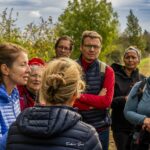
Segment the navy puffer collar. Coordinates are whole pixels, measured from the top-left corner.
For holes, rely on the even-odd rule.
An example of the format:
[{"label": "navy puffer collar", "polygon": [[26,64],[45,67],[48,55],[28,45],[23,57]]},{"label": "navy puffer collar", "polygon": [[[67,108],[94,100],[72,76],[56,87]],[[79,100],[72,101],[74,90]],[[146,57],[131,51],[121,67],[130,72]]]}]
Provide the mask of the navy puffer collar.
[{"label": "navy puffer collar", "polygon": [[53,136],[56,134],[57,136],[66,130],[70,128],[76,124],[81,118],[81,116],[77,113],[73,111],[76,111],[72,108],[67,106],[34,106],[36,107],[25,109],[20,115],[17,119],[17,125],[20,131],[21,132],[25,135],[31,136],[32,137],[36,137],[45,138]]}]

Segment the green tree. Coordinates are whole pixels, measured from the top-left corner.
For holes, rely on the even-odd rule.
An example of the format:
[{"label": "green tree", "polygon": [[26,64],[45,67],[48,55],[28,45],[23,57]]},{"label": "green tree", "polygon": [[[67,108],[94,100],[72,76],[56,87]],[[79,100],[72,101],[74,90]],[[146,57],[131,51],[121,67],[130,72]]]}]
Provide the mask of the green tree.
[{"label": "green tree", "polygon": [[53,25],[51,16],[49,16],[47,20],[44,20],[43,17],[40,17],[40,22],[39,24],[35,24],[32,22],[25,27],[23,35],[24,45],[26,48],[27,46],[29,50],[30,48],[30,57],[39,57],[43,58],[47,61],[49,61],[52,56],[53,58],[54,54],[53,47],[55,39],[56,39],[55,35],[53,31]]},{"label": "green tree", "polygon": [[62,35],[66,34],[72,37],[75,43],[75,46],[74,57],[78,56],[81,37],[82,32],[85,30],[94,30],[101,34],[103,38],[103,44],[102,53],[103,58],[109,53],[110,53],[112,47],[111,47],[113,40],[117,38],[118,32],[118,25],[119,25],[117,13],[113,11],[112,5],[105,0],[72,0],[74,1],[69,0],[67,8],[64,11],[62,15],[58,18],[58,22],[56,31],[59,36]]},{"label": "green tree", "polygon": [[43,17],[40,17],[40,21],[39,24],[35,24],[31,22],[30,24],[26,25],[25,29],[23,31],[25,32],[21,32],[20,30],[21,29],[17,27],[16,22],[17,20],[18,22],[18,17],[19,13],[16,13],[16,15],[14,18],[13,13],[13,7],[9,12],[7,8],[0,14],[0,42],[9,42],[16,43],[28,49],[29,53],[29,57],[41,57],[47,61],[51,60],[49,59],[54,56],[54,52],[53,47],[56,37],[55,36],[53,27],[52,18],[51,16],[46,20],[43,19]]},{"label": "green tree", "polygon": [[127,28],[125,29],[125,33],[128,39],[130,45],[135,45],[142,50],[145,48],[145,40],[143,39],[142,32],[142,28],[140,27],[138,18],[134,15],[132,10],[130,10],[129,15],[127,17]]},{"label": "green tree", "polygon": [[16,21],[18,20],[17,18],[19,14],[20,13],[16,13],[16,18],[15,18],[11,15],[13,15],[13,9],[12,7],[10,11],[8,11],[7,7],[2,13],[1,15],[0,13],[0,34],[1,32],[0,37],[0,41],[3,42],[1,41],[13,42],[17,43],[20,39],[20,27],[19,29],[16,25]]},{"label": "green tree", "polygon": [[146,43],[145,51],[148,53],[150,53],[150,33],[149,32],[145,30],[143,34],[143,38],[145,39]]}]

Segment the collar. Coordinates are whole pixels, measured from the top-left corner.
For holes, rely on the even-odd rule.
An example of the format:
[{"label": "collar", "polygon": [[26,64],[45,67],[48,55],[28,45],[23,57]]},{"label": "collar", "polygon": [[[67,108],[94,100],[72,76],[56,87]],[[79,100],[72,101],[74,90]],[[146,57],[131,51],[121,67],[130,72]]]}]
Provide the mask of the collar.
[{"label": "collar", "polygon": [[82,56],[81,59],[81,63],[83,67],[84,71],[86,71],[89,67],[94,61],[94,60],[91,62],[90,63],[86,62],[86,61]]},{"label": "collar", "polygon": [[19,93],[17,89],[18,88],[15,88],[13,89],[11,94],[9,95],[7,92],[6,88],[4,84],[0,84],[0,103],[9,103],[10,101],[14,101],[13,102],[17,100],[18,98],[19,100]]}]

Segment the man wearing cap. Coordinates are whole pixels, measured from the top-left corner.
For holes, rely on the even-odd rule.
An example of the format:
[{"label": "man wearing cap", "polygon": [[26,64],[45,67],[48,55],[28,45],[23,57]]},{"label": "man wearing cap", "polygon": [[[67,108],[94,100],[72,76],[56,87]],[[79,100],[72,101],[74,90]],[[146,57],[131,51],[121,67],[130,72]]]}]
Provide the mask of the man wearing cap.
[{"label": "man wearing cap", "polygon": [[45,63],[42,59],[38,58],[31,58],[33,59],[29,60],[29,65],[31,70],[30,75],[28,79],[28,81],[26,85],[24,86],[18,86],[19,93],[20,97],[20,101],[21,111],[28,107],[33,107],[33,106],[37,101],[38,103],[38,95],[41,84],[41,79],[43,70]]}]

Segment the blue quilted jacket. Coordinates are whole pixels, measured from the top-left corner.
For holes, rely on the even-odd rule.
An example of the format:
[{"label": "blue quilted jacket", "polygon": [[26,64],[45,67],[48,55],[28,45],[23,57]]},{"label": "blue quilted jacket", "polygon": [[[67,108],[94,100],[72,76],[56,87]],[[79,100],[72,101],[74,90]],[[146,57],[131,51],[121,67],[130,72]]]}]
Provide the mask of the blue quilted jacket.
[{"label": "blue quilted jacket", "polygon": [[99,140],[98,135],[93,127],[81,121],[81,116],[77,113],[75,112],[73,108],[66,106],[36,106],[34,107],[25,109],[19,116],[14,124],[12,124],[8,133],[7,144],[6,149],[9,150],[36,150],[34,149],[43,150],[102,150],[100,141]]},{"label": "blue quilted jacket", "polygon": [[17,89],[15,87],[14,89],[10,95],[9,96],[4,85],[2,83],[0,86],[0,138],[7,132],[10,126],[16,119],[20,112],[20,111],[19,94]]}]

